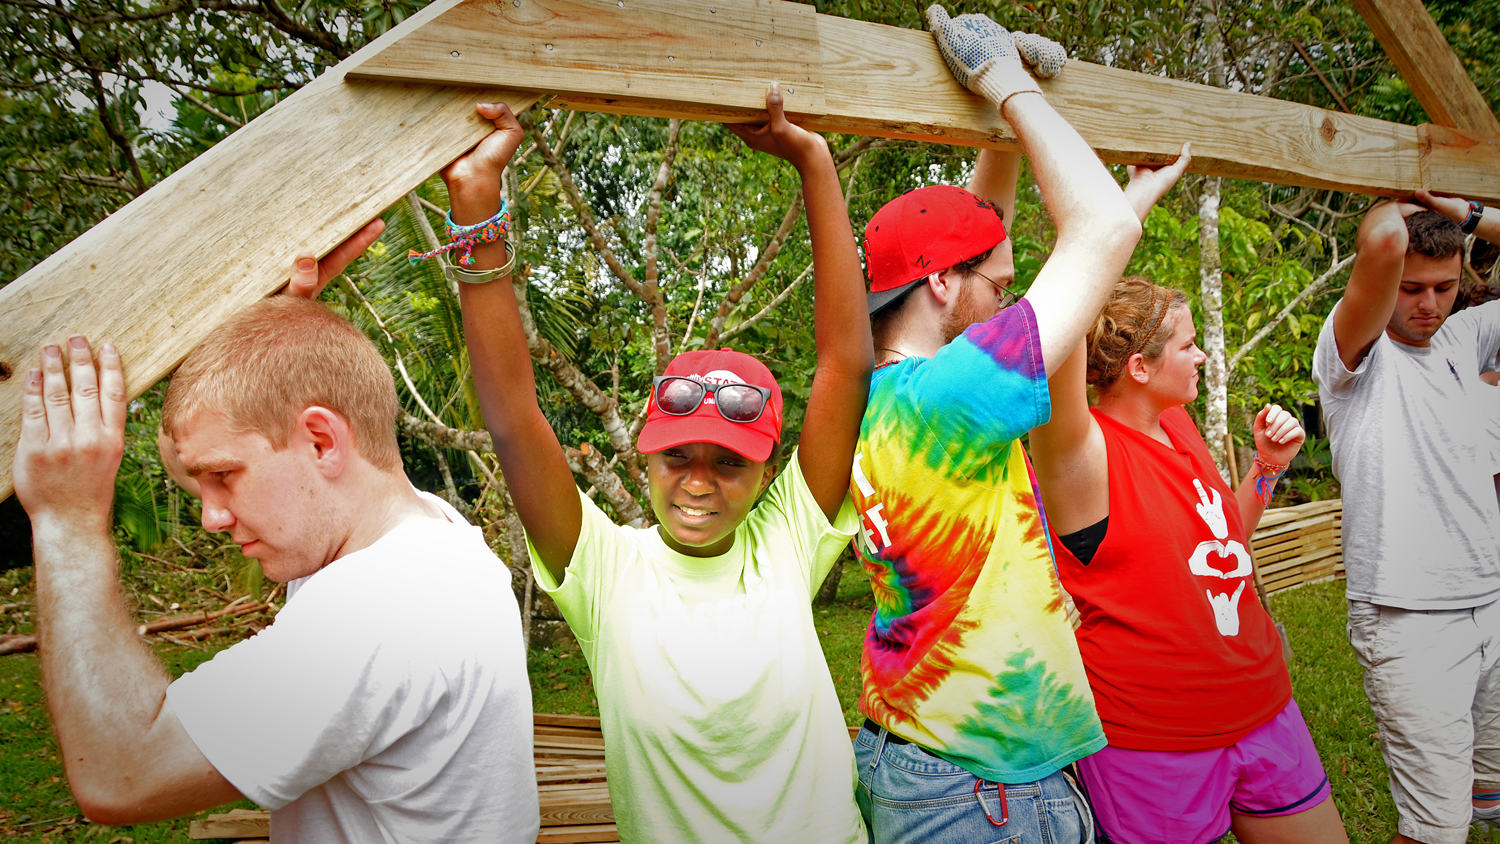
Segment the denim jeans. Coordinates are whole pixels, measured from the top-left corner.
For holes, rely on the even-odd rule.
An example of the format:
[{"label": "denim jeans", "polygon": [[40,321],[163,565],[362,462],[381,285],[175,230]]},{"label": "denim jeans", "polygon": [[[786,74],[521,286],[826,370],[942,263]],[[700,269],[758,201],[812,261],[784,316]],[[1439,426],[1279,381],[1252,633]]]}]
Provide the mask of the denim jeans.
[{"label": "denim jeans", "polygon": [[1008,819],[1003,825],[1000,792],[995,783],[985,782],[982,789],[983,800],[974,792],[978,780],[971,773],[914,745],[886,741],[887,731],[872,732],[867,726],[856,738],[855,749],[859,778],[856,799],[869,830],[872,844],[1089,844],[1094,841],[1093,819],[1081,795],[1061,772],[1033,783],[1004,785],[1004,803]]}]

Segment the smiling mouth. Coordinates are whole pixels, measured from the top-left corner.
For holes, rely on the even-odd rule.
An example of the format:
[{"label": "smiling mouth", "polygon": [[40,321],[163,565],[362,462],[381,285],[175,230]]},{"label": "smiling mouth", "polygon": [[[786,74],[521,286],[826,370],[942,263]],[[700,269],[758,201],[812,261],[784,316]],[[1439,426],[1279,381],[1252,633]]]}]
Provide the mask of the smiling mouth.
[{"label": "smiling mouth", "polygon": [[692,519],[703,519],[717,514],[717,511],[690,507],[678,504],[672,505],[684,515]]}]

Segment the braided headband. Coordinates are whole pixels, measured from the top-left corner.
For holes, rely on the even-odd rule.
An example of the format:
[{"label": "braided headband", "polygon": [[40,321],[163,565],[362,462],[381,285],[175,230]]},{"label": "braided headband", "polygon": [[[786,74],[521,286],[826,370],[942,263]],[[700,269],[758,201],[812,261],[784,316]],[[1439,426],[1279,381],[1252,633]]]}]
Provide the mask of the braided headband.
[{"label": "braided headband", "polygon": [[1127,354],[1122,357],[1119,362],[1100,378],[1100,383],[1110,383],[1127,362],[1136,354],[1140,352],[1159,328],[1163,321],[1166,313],[1171,309],[1164,303],[1159,314],[1156,309],[1157,302],[1161,297],[1156,289],[1152,289],[1152,295],[1151,314],[1155,317],[1147,330],[1140,335]]}]

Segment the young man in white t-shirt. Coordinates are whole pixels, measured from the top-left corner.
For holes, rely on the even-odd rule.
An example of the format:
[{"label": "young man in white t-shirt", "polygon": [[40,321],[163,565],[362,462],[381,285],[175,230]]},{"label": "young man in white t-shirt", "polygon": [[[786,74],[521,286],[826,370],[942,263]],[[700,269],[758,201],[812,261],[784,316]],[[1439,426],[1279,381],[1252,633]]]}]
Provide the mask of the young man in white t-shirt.
[{"label": "young man in white t-shirt", "polygon": [[[559,440],[539,408],[525,332],[504,249],[498,242],[473,247],[470,284],[460,285],[465,331],[480,404],[528,540],[537,581],[557,602],[587,657],[598,695],[610,792],[621,841],[631,844],[750,842],[861,844],[867,836],[855,802],[854,754],[813,620],[811,598],[857,527],[847,488],[872,362],[861,273],[835,167],[824,139],[787,122],[773,86],[766,127],[732,127],[751,147],[790,160],[802,178],[814,263],[814,330],[818,355],[798,449],[773,482],[769,460],[781,435],[782,393],[768,369],[749,355],[724,349],[680,354],[652,383],[649,413],[638,438],[656,527],[619,526],[578,489]],[[444,172],[456,225],[477,225],[501,208],[501,174],[522,139],[521,125],[503,104],[477,107],[497,130]]]},{"label": "young man in white t-shirt", "polygon": [[1397,843],[1456,844],[1467,840],[1470,821],[1500,821],[1500,511],[1493,484],[1492,418],[1496,393],[1479,375],[1500,347],[1500,300],[1450,315],[1459,286],[1465,232],[1496,240],[1500,221],[1481,205],[1420,192],[1416,203],[1390,202],[1375,206],[1362,222],[1351,281],[1320,333],[1312,372],[1328,419],[1334,470],[1344,490],[1343,550],[1348,578],[1349,638],[1362,665],[1399,816]]},{"label": "young man in white t-shirt", "polygon": [[96,367],[86,338],[43,347],[41,367],[26,374],[20,442],[14,464],[15,489],[33,523],[42,675],[69,783],[86,817],[113,825],[177,817],[247,796],[272,811],[272,838],[279,842],[534,842],[540,826],[531,739],[531,704],[516,606],[507,569],[488,549],[481,534],[438,498],[414,490],[403,472],[394,427],[399,408],[390,372],[373,344],[348,322],[315,302],[282,295],[253,305],[214,332],[178,369],[164,403],[163,432],[203,502],[203,527],[228,536],[274,580],[301,584],[272,625],[174,682],[139,638],[119,592],[109,512],[128,413],[120,352],[105,342]]}]

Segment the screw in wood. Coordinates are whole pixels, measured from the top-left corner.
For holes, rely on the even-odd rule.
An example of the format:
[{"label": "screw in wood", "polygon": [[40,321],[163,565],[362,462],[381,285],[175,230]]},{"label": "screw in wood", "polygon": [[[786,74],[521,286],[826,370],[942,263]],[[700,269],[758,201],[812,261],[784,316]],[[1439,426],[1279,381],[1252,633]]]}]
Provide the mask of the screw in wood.
[{"label": "screw in wood", "polygon": [[550,43],[545,45],[545,49],[548,51],[552,51],[555,47]]},{"label": "screw in wood", "polygon": [[451,51],[450,55],[455,58],[459,58],[460,56],[460,52],[456,50],[452,51]]},{"label": "screw in wood", "polygon": [[757,39],[755,43],[757,47],[758,47],[762,45],[762,41]]}]

